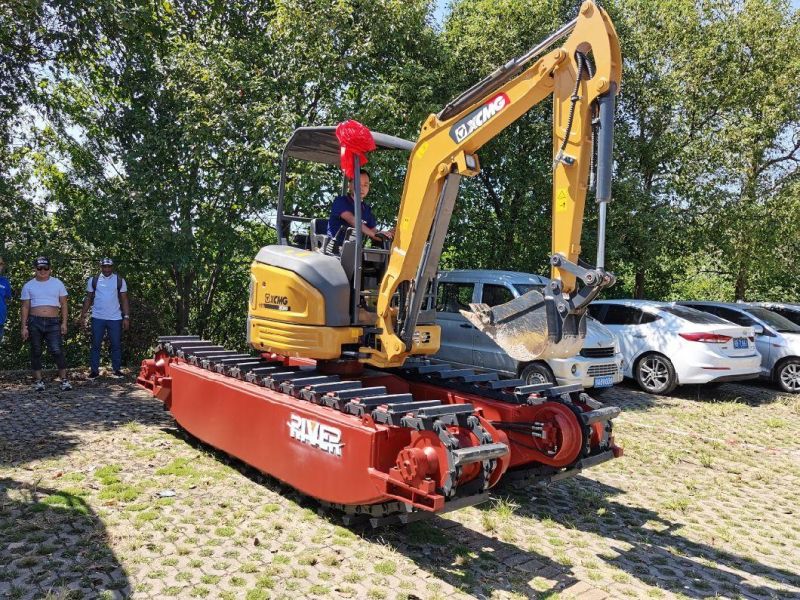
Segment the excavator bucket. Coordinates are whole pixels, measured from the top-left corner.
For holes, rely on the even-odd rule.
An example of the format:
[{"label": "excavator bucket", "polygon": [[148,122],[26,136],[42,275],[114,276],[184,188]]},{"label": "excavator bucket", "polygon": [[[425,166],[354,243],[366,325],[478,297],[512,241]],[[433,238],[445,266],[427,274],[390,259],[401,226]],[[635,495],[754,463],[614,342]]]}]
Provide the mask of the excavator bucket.
[{"label": "excavator bucket", "polygon": [[586,331],[585,314],[565,313],[563,317],[557,309],[554,298],[545,296],[537,290],[531,290],[525,294],[506,303],[492,307],[485,304],[470,304],[471,311],[460,311],[476,328],[486,334],[511,357],[522,362],[554,358],[565,358],[577,355],[582,347]]}]

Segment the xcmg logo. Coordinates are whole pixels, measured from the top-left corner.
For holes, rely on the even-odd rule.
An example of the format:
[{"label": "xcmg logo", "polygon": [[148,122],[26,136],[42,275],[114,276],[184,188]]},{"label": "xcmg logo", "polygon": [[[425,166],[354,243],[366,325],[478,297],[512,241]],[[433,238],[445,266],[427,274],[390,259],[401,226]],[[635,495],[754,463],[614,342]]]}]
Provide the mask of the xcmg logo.
[{"label": "xcmg logo", "polygon": [[290,437],[298,440],[303,443],[319,449],[336,457],[341,457],[343,447],[341,430],[291,413],[288,424],[290,431]]},{"label": "xcmg logo", "polygon": [[286,311],[290,310],[288,296],[283,295],[271,294],[264,290],[264,299],[261,307],[268,309]]},{"label": "xcmg logo", "polygon": [[508,96],[504,93],[500,93],[453,125],[450,131],[451,138],[457,143],[461,142],[490,120],[510,103]]}]

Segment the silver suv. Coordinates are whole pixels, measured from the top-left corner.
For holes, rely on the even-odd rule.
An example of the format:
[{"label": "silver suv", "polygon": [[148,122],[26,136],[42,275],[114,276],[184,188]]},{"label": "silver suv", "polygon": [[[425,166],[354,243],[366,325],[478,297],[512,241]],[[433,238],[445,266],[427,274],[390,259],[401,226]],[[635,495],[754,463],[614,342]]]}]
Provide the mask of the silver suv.
[{"label": "silver suv", "polygon": [[800,393],[800,325],[766,308],[742,303],[706,302],[689,301],[679,303],[705,312],[710,313],[737,324],[755,328],[756,347],[761,355],[761,377],[773,381],[785,392]]},{"label": "silver suv", "polygon": [[511,358],[486,335],[476,329],[459,313],[459,309],[469,310],[469,304],[482,302],[491,306],[507,302],[533,289],[543,288],[550,280],[533,274],[494,270],[455,270],[439,272],[436,302],[437,323],[441,328],[441,346],[436,357],[451,363],[491,370],[532,383],[580,384],[586,388],[610,387],[622,380],[622,358],[617,340],[606,327],[589,317],[587,327],[587,336],[579,356],[569,358],[521,363]]}]

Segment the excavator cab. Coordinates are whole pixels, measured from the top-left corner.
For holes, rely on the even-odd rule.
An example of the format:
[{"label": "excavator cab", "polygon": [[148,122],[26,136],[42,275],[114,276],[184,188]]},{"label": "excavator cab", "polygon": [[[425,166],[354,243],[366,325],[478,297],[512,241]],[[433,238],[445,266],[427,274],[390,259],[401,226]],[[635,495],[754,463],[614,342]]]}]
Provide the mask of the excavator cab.
[{"label": "excavator cab", "polygon": [[[350,305],[351,325],[375,324],[374,309],[370,315],[369,307],[374,307],[378,286],[386,266],[390,249],[389,239],[381,246],[368,247],[363,235],[353,227],[349,227],[333,236],[329,235],[328,228],[329,205],[325,207],[324,216],[309,217],[286,213],[286,187],[288,176],[289,159],[293,159],[338,167],[340,163],[340,143],[336,136],[336,127],[332,126],[302,127],[295,130],[285,145],[282,156],[278,195],[276,222],[281,244],[301,248],[338,259],[352,289]],[[376,146],[375,152],[396,151],[403,153],[405,159],[414,146],[414,142],[378,132],[371,132]],[[356,183],[353,191],[355,198],[354,215],[358,222],[361,218],[361,187]],[[292,234],[292,223],[308,223],[307,233]],[[348,186],[348,179],[342,177],[341,192],[346,193]],[[359,165],[354,165],[356,171],[360,171]],[[360,182],[356,175],[355,182]]]},{"label": "excavator cab", "polygon": [[[281,159],[276,222],[279,244],[265,247],[257,254],[251,270],[250,307],[248,321],[248,341],[255,349],[280,353],[289,356],[327,360],[363,358],[358,349],[377,320],[376,305],[380,284],[389,261],[390,243],[369,247],[359,228],[349,228],[340,235],[330,236],[328,230],[329,203],[314,216],[300,215],[296,206],[290,206],[287,197],[287,184],[292,159],[322,165],[340,166],[340,146],[335,127],[300,127],[292,133],[284,148]],[[438,328],[433,311],[422,310],[419,319],[422,335],[417,336],[415,354],[434,354],[438,349]],[[404,162],[415,144],[408,140],[372,131],[376,148],[373,152],[402,152]],[[355,157],[354,172],[354,215],[357,222],[361,221],[360,165]],[[347,179],[342,177],[342,194],[347,190]]]}]

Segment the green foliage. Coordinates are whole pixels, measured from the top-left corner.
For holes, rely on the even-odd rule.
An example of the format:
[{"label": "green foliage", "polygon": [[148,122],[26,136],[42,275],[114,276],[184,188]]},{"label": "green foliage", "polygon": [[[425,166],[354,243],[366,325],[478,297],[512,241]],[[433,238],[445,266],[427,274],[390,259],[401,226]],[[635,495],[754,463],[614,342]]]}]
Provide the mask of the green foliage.
[{"label": "green foliage", "polygon": [[[271,224],[276,202],[279,155],[294,128],[355,118],[376,130],[415,139],[426,116],[507,60],[522,53],[577,12],[577,3],[560,0],[456,0],[441,27],[433,23],[431,0],[341,0],[174,1],[145,4],[128,0],[26,0],[0,8],[0,238],[15,290],[31,277],[30,260],[38,253],[48,254],[70,293],[70,316],[78,316],[86,279],[97,271],[97,258],[111,254],[130,285],[133,326],[123,341],[129,366],[146,355],[158,334],[192,331],[233,347],[243,347],[250,261],[259,247],[277,240]],[[616,131],[614,202],[609,213],[608,266],[621,277],[611,296],[800,300],[800,239],[798,235],[800,132],[800,16],[785,0],[624,0],[605,2],[620,36],[625,60]],[[550,249],[551,103],[543,102],[480,151],[482,174],[463,183],[442,260],[442,267],[484,267],[546,272]],[[341,183],[338,169],[293,163],[287,187],[287,210],[323,217]],[[406,158],[397,153],[369,158],[373,181],[370,199],[380,222],[392,224],[398,209]],[[19,334],[19,302],[12,303],[0,367],[25,366],[27,359]],[[88,339],[73,326],[66,340],[69,363],[86,364]],[[590,196],[582,242],[584,258],[593,260],[596,218]]]}]

